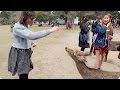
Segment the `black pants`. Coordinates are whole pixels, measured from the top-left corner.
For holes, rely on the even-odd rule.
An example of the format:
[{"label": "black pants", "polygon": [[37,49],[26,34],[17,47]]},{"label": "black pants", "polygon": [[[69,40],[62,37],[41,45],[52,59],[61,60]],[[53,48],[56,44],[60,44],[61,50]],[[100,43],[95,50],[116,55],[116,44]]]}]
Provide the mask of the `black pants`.
[{"label": "black pants", "polygon": [[85,49],[86,48],[81,48],[81,51],[84,51]]},{"label": "black pants", "polygon": [[[91,54],[93,50],[93,37],[92,40],[92,44],[90,50]],[[96,34],[94,32],[92,37]]]},{"label": "black pants", "polygon": [[28,79],[28,74],[21,74],[20,76],[19,74],[19,79]]}]

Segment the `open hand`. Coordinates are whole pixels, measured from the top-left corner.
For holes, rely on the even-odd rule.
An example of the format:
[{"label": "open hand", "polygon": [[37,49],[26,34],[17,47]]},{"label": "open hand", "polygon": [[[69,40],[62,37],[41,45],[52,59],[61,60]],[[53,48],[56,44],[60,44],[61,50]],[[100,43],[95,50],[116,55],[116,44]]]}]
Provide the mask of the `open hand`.
[{"label": "open hand", "polygon": [[36,44],[32,42],[32,47],[36,47]]},{"label": "open hand", "polygon": [[52,32],[59,31],[59,27],[55,26],[49,30]]}]

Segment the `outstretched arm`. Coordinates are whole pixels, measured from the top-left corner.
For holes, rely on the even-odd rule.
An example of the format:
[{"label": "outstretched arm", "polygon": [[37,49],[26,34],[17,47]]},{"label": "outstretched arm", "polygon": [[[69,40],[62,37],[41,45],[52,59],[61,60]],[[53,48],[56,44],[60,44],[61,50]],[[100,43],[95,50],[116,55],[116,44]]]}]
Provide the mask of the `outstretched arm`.
[{"label": "outstretched arm", "polygon": [[13,29],[13,33],[18,36],[24,38],[31,40],[35,40],[46,36],[55,31],[58,31],[59,30],[58,27],[53,27],[52,29],[39,31],[35,32],[33,32],[27,29],[27,28],[22,30],[21,28],[17,28],[17,27]]}]

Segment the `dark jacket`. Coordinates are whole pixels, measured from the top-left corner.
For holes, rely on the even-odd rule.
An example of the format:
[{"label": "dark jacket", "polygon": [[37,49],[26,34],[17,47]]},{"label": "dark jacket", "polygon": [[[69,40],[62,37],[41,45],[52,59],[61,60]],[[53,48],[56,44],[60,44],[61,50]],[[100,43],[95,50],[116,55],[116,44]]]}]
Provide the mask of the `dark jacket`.
[{"label": "dark jacket", "polygon": [[80,25],[81,32],[79,34],[79,46],[85,48],[89,48],[90,47],[88,41],[87,43],[88,39],[88,33],[90,29],[86,23],[84,22],[83,21]]},{"label": "dark jacket", "polygon": [[92,28],[91,31],[93,32],[93,36],[95,34],[95,30],[98,23],[97,21],[92,24]]}]

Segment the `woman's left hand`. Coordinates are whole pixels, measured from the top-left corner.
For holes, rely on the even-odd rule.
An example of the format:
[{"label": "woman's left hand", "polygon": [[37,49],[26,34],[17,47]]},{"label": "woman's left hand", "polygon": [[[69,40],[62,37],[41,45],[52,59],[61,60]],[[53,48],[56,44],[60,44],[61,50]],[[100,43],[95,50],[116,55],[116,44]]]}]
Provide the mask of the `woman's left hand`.
[{"label": "woman's left hand", "polygon": [[51,31],[49,32],[52,32],[59,31],[59,27],[55,26],[49,30]]},{"label": "woman's left hand", "polygon": [[36,47],[36,44],[32,42],[32,47]]}]

